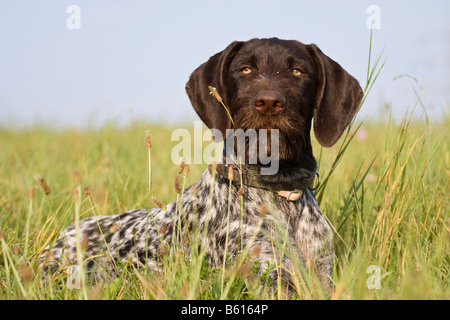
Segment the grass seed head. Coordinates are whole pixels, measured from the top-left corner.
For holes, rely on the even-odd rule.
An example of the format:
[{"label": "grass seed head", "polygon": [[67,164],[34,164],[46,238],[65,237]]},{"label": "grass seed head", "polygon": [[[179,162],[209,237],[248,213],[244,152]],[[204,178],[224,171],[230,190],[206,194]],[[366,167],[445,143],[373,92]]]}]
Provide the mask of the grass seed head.
[{"label": "grass seed head", "polygon": [[146,146],[148,150],[149,149],[151,148],[151,144],[150,131],[149,130],[145,131]]},{"label": "grass seed head", "polygon": [[230,181],[232,181],[234,176],[233,171],[233,170],[232,166],[229,166],[228,168],[228,172],[227,179]]},{"label": "grass seed head", "polygon": [[87,186],[86,186],[83,188],[84,194],[87,198],[88,197],[91,195],[91,191],[89,187]]},{"label": "grass seed head", "polygon": [[222,98],[215,87],[209,86],[208,87],[210,91],[210,94],[213,95],[214,99],[215,97],[217,101],[222,102],[223,100]]},{"label": "grass seed head", "polygon": [[268,210],[267,205],[263,204],[260,207],[259,218],[263,219],[268,213]]},{"label": "grass seed head", "polygon": [[210,94],[214,96],[216,99],[222,106],[226,112],[232,124],[234,124],[234,122],[228,109],[225,105],[222,98],[215,87],[209,86],[208,87],[210,91]]},{"label": "grass seed head", "polygon": [[113,234],[117,232],[119,229],[119,227],[115,224],[114,224],[109,228],[109,232]]},{"label": "grass seed head", "polygon": [[166,210],[166,205],[158,200],[157,198],[153,196],[152,199],[152,200],[160,209],[165,210]]},{"label": "grass seed head", "polygon": [[33,200],[35,196],[35,188],[31,187],[29,190],[28,195],[29,200]]},{"label": "grass seed head", "polygon": [[164,246],[162,246],[159,250],[159,255],[162,256],[163,256],[169,253],[169,250]]},{"label": "grass seed head", "polygon": [[177,194],[181,194],[182,189],[181,188],[181,180],[179,176],[176,176],[175,179],[174,187]]},{"label": "grass seed head", "polygon": [[38,180],[38,184],[41,190],[45,195],[49,195],[51,192],[51,190],[48,185],[47,181],[43,178],[39,176],[37,179]]},{"label": "grass seed head", "polygon": [[184,168],[182,172],[183,176],[186,177],[188,176],[190,169],[190,165],[186,164],[184,167]]},{"label": "grass seed head", "polygon": [[92,288],[89,298],[91,300],[98,300],[99,298],[101,288],[101,284],[100,283],[96,283]]},{"label": "grass seed head", "polygon": [[77,185],[81,185],[82,183],[82,177],[80,172],[78,171],[80,170],[74,170],[74,180]]},{"label": "grass seed head", "polygon": [[218,166],[217,162],[215,158],[213,158],[212,161],[211,165],[214,170],[216,170],[217,166]]},{"label": "grass seed head", "polygon": [[167,224],[163,224],[160,231],[162,235],[166,233],[165,232],[167,231]]},{"label": "grass seed head", "polygon": [[21,248],[17,245],[13,245],[11,249],[12,249],[13,254],[17,255],[21,253],[22,252]]},{"label": "grass seed head", "polygon": [[251,254],[254,258],[258,258],[260,254],[261,250],[261,247],[260,246],[256,246],[251,252]]},{"label": "grass seed head", "polygon": [[33,274],[31,270],[22,262],[19,262],[19,266],[20,272],[22,276],[21,278],[26,282],[31,282],[33,279]]},{"label": "grass seed head", "polygon": [[84,234],[81,241],[81,248],[84,252],[85,251],[89,248],[89,236],[86,234]]},{"label": "grass seed head", "polygon": [[80,195],[79,194],[79,189],[77,188],[76,187],[73,191],[73,200],[76,201],[78,200]]},{"label": "grass seed head", "polygon": [[184,158],[180,158],[181,161],[179,166],[178,173],[178,174],[182,174],[183,171],[185,166],[186,165],[185,160]]},{"label": "grass seed head", "polygon": [[252,265],[247,261],[243,261],[245,262],[240,263],[229,270],[232,275],[233,273],[237,275],[242,277],[246,277],[250,276],[252,269]]},{"label": "grass seed head", "polygon": [[47,254],[47,260],[50,262],[55,261],[55,258],[53,252],[51,252]]}]

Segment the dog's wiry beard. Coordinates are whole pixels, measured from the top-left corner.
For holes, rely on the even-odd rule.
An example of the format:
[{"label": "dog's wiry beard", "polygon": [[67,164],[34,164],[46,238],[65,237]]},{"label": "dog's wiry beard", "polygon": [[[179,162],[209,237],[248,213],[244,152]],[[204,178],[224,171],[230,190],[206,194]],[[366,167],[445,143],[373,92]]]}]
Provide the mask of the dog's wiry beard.
[{"label": "dog's wiry beard", "polygon": [[304,120],[299,115],[287,112],[284,114],[272,117],[264,117],[244,109],[234,115],[234,124],[233,129],[241,129],[245,131],[254,129],[257,133],[261,129],[267,129],[267,142],[260,143],[261,136],[258,134],[258,143],[252,142],[250,138],[246,140],[246,154],[256,151],[256,147],[263,145],[267,147],[266,154],[272,156],[272,133],[275,128],[278,132],[277,142],[278,160],[295,163],[299,158],[306,151],[307,141],[305,137],[305,125]]}]

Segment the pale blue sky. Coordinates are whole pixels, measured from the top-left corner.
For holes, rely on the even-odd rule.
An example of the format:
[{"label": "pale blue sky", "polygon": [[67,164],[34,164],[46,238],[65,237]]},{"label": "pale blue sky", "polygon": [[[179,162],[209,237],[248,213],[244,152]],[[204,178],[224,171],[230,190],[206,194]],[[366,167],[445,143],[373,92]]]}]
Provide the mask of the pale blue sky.
[{"label": "pale blue sky", "polygon": [[[365,25],[370,14],[366,12],[368,5],[378,5],[381,10],[381,30],[374,30],[373,54],[379,54],[383,48],[387,62],[366,104],[360,112],[359,119],[374,118],[385,112],[382,105],[391,101],[394,115],[399,119],[416,100],[413,88],[418,88],[410,78],[392,79],[398,75],[407,74],[419,80],[425,92],[424,101],[431,119],[439,120],[444,109],[449,110],[450,66],[450,4],[447,0],[419,1],[310,1],[267,0],[249,1],[113,1],[75,0],[33,1],[1,0],[0,8],[0,125],[41,123],[60,126],[101,125],[107,119],[114,119],[121,123],[137,118],[155,122],[177,122],[197,119],[184,90],[185,83],[193,69],[234,40],[246,40],[256,37],[277,37],[314,43],[363,83],[366,76],[370,30]],[[70,30],[65,26],[69,15],[65,12],[69,5],[78,5],[81,11],[81,30]]]}]

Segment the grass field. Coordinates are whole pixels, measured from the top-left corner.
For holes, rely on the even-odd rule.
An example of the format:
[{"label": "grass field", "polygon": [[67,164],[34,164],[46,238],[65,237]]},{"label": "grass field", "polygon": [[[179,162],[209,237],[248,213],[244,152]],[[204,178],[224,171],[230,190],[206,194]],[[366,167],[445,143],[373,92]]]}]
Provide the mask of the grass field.
[{"label": "grass field", "polygon": [[[145,142],[145,130],[151,131],[152,195],[165,204],[177,199],[173,183],[179,167],[171,162],[171,149],[177,142],[170,141],[172,129],[138,122],[123,129],[111,124],[97,130],[57,130],[41,127],[25,129],[0,129],[0,299],[290,299],[449,299],[449,196],[450,156],[449,117],[433,125],[423,121],[412,122],[407,114],[401,124],[395,124],[389,120],[363,124],[353,137],[357,125],[332,148],[322,149],[313,141],[322,181],[321,187],[316,194],[323,212],[333,227],[336,260],[333,278],[333,290],[329,296],[313,281],[300,278],[293,295],[288,296],[282,286],[274,289],[253,276],[251,268],[245,262],[232,264],[225,269],[212,269],[203,262],[202,255],[187,260],[181,251],[175,250],[167,255],[164,268],[159,274],[142,269],[127,268],[120,278],[103,284],[85,285],[80,290],[70,289],[64,276],[47,285],[42,285],[38,263],[39,252],[67,226],[73,223],[78,213],[82,218],[94,215],[111,215],[131,209],[155,206],[149,199],[148,151]],[[206,165],[192,165],[185,186],[198,180]],[[51,193],[44,195],[38,183],[38,176],[47,181]],[[91,190],[89,196],[83,192],[85,185]],[[346,149],[340,149],[352,138]]]}]

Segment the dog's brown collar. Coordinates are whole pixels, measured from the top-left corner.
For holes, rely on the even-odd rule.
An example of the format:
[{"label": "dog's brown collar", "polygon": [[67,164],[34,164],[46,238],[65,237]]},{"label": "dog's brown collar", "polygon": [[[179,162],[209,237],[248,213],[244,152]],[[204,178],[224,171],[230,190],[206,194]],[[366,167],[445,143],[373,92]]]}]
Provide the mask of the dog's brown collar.
[{"label": "dog's brown collar", "polygon": [[[227,164],[214,164],[215,172],[221,178],[230,181],[239,186],[243,185],[271,191],[284,198],[290,201],[296,201],[301,198],[305,189],[308,188],[312,190],[316,189],[320,183],[320,176],[316,171],[312,172],[305,169],[301,169],[305,172],[304,177],[304,181],[295,184],[295,186],[288,184],[282,187],[279,185],[272,185],[264,181],[261,177],[255,170],[256,167],[245,165],[240,166],[236,164],[229,165]],[[318,179],[318,183],[314,188],[310,186],[317,175]],[[211,175],[213,171],[213,165],[209,165],[208,168]]]}]

